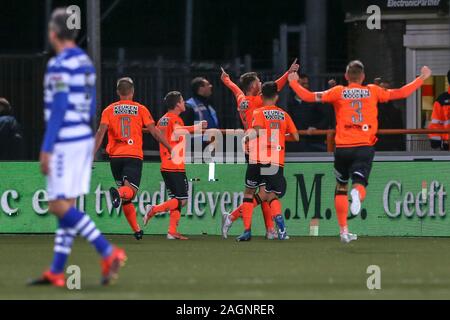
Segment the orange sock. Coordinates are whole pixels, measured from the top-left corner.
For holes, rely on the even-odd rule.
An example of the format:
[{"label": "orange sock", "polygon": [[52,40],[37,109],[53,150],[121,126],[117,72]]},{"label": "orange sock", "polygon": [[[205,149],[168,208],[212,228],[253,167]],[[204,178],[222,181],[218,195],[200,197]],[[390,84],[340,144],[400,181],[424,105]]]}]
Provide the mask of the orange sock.
[{"label": "orange sock", "polygon": [[349,204],[347,195],[343,195],[339,194],[335,196],[335,205],[337,217],[340,228],[341,233],[345,233],[348,232],[347,220]]},{"label": "orange sock", "polygon": [[179,210],[171,210],[170,213],[169,229],[168,230],[169,233],[173,234],[177,233],[177,229],[179,221],[181,217],[181,214]]},{"label": "orange sock", "polygon": [[175,210],[178,208],[179,204],[178,200],[174,198],[175,199],[171,199],[159,205],[154,206],[152,210],[152,216],[156,215],[158,213]]},{"label": "orange sock", "polygon": [[131,203],[127,203],[122,205],[123,211],[126,218],[133,231],[136,232],[140,231],[140,228],[137,222],[137,217],[135,208],[133,204]]},{"label": "orange sock", "polygon": [[134,191],[131,187],[127,186],[123,186],[119,188],[118,191],[121,198],[126,201],[130,201],[133,199],[134,195]]},{"label": "orange sock", "polygon": [[269,203],[267,202],[262,202],[261,205],[265,223],[266,229],[266,230],[270,230],[274,229],[274,222],[272,218],[272,211]]},{"label": "orange sock", "polygon": [[353,187],[357,190],[359,191],[360,195],[361,202],[362,200],[363,202],[366,196],[366,189],[363,185],[359,184],[355,184]]},{"label": "orange sock", "polygon": [[[239,218],[240,217],[242,217],[242,208],[243,204],[242,204],[237,208],[230,214],[230,218],[233,222]],[[259,205],[256,199],[255,200],[254,198],[253,203],[254,208],[258,206]]]},{"label": "orange sock", "polygon": [[246,201],[246,199],[244,199],[244,201],[242,205],[242,216],[245,230],[249,230],[251,229],[252,219],[253,210],[254,206],[252,201],[250,200]]},{"label": "orange sock", "polygon": [[270,207],[272,218],[274,218],[278,215],[281,215],[282,213],[282,206],[280,201],[278,200],[280,199],[276,199],[272,201],[271,201],[269,205]]}]

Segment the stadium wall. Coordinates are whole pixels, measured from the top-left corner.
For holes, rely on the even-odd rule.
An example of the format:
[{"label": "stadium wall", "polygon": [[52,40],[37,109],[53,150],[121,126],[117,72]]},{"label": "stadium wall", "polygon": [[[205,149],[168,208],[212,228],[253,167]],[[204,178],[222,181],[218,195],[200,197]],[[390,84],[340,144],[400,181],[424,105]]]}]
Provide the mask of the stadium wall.
[{"label": "stadium wall", "polygon": [[[368,195],[360,215],[349,219],[351,230],[361,235],[376,236],[450,236],[449,204],[448,189],[450,185],[450,164],[446,162],[376,162],[374,166],[368,189]],[[332,163],[288,163],[285,168],[288,190],[283,200],[283,208],[287,223],[289,235],[306,236],[312,234],[327,236],[336,235],[338,230],[333,203],[335,184]],[[243,180],[246,164],[226,164],[216,165],[216,182],[208,182],[208,164],[192,164],[187,166],[188,177],[195,181],[190,181],[189,200],[187,207],[183,209],[179,230],[183,233],[193,235],[220,235],[221,212],[230,212],[242,202]],[[57,222],[47,211],[45,187],[45,180],[39,173],[39,163],[0,163],[0,233],[53,233]],[[121,211],[112,208],[108,190],[114,183],[108,163],[95,163],[90,194],[78,200],[78,206],[89,214],[103,232],[114,234],[127,234],[131,231]],[[134,201],[139,215],[144,214],[145,204],[163,201],[167,198],[159,171],[159,163],[145,163],[140,192]],[[147,234],[165,234],[168,226],[168,215],[166,214],[152,220],[145,230]],[[260,209],[256,209],[254,215],[253,232],[257,235],[264,235],[264,226]],[[242,223],[238,221],[232,229],[232,234],[239,234],[242,230]]]}]

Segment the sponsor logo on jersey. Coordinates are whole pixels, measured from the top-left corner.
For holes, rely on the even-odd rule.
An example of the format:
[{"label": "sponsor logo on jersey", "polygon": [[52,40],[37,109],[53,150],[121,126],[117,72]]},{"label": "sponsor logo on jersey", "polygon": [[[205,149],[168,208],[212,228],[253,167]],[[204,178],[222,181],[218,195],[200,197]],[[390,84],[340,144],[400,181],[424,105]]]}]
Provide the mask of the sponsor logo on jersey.
[{"label": "sponsor logo on jersey", "polygon": [[116,105],[118,106],[114,106],[114,115],[124,115],[124,114],[128,115],[132,115],[137,116],[138,114],[138,106],[130,105]]},{"label": "sponsor logo on jersey", "polygon": [[360,99],[369,98],[370,96],[370,90],[368,89],[352,88],[354,89],[344,89],[342,92],[342,97],[345,99]]},{"label": "sponsor logo on jersey", "polygon": [[269,120],[281,120],[281,121],[285,120],[285,114],[283,111],[275,110],[264,110],[263,113],[266,119]]},{"label": "sponsor logo on jersey", "polygon": [[168,126],[169,122],[169,118],[168,117],[164,117],[160,119],[158,123],[158,126]]}]

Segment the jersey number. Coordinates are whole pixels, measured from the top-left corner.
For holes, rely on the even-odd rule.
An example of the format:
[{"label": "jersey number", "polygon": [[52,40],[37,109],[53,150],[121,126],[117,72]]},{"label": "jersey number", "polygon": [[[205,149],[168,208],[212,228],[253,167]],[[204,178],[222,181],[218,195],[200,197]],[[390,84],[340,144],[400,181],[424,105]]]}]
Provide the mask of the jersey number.
[{"label": "jersey number", "polygon": [[357,116],[352,116],[352,120],[354,124],[363,122],[362,107],[363,106],[361,101],[352,101],[351,103],[351,107],[356,110]]},{"label": "jersey number", "polygon": [[130,117],[122,117],[120,121],[121,125],[121,132],[122,138],[129,138],[131,133],[131,121]]}]

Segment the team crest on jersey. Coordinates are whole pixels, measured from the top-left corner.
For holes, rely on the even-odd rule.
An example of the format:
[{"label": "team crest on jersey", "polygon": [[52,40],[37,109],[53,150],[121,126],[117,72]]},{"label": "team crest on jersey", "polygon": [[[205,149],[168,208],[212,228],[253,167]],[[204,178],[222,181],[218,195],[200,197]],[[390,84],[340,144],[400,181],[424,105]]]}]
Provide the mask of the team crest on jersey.
[{"label": "team crest on jersey", "polygon": [[244,111],[248,109],[249,107],[249,102],[246,100],[245,100],[241,102],[239,106],[239,110],[242,111]]},{"label": "team crest on jersey", "polygon": [[281,120],[281,121],[285,120],[285,114],[283,111],[277,110],[264,110],[263,113],[266,119],[269,120]]},{"label": "team crest on jersey", "polygon": [[344,89],[342,93],[342,97],[345,99],[360,99],[369,98],[370,96],[370,91],[369,89],[353,88],[351,89]]},{"label": "team crest on jersey", "polygon": [[138,114],[138,106],[130,105],[118,105],[114,107],[114,115],[124,115],[124,114],[128,115],[132,115],[137,116]]},{"label": "team crest on jersey", "polygon": [[159,126],[168,126],[169,122],[169,118],[168,117],[164,117],[160,119],[158,123]]}]

